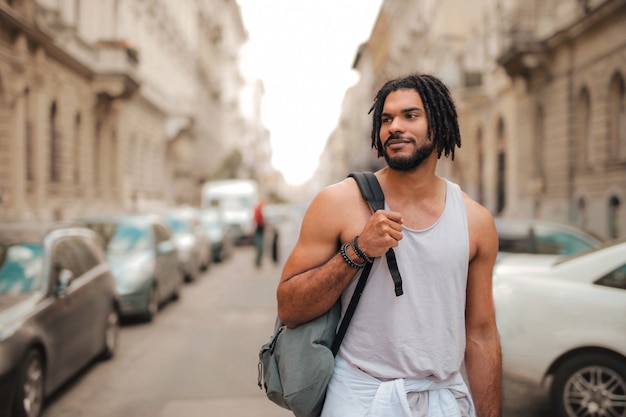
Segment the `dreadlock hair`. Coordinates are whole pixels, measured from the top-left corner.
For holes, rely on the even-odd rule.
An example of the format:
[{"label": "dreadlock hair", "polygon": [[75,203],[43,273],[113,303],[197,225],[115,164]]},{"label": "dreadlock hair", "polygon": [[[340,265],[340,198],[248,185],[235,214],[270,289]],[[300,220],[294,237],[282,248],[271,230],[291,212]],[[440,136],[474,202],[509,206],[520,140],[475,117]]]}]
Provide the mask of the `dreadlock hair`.
[{"label": "dreadlock hair", "polygon": [[424,105],[428,124],[428,136],[437,149],[438,158],[441,158],[442,152],[446,158],[450,155],[452,160],[454,160],[455,145],[460,148],[461,142],[457,114],[455,106],[448,89],[441,80],[431,75],[425,74],[412,74],[407,76],[390,80],[383,85],[374,98],[374,102],[368,114],[373,112],[373,121],[371,135],[371,147],[377,150],[379,157],[383,156],[383,145],[380,137],[381,119],[384,103],[390,93],[400,89],[413,89],[419,94]]}]

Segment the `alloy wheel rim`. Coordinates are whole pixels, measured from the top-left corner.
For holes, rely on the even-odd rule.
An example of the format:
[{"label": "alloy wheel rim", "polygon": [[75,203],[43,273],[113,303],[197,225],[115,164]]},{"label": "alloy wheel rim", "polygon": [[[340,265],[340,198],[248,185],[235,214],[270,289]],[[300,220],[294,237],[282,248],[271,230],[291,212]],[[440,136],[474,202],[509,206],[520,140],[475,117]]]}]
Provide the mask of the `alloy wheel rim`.
[{"label": "alloy wheel rim", "polygon": [[106,336],[106,341],[107,349],[112,353],[115,349],[117,341],[118,323],[118,316],[116,312],[112,311],[109,315],[107,322],[107,328],[105,338]]},{"label": "alloy wheel rim", "polygon": [[23,403],[24,409],[27,413],[28,416],[38,416],[41,409],[43,397],[43,371],[41,362],[38,358],[34,358],[29,364],[26,373],[23,389]]},{"label": "alloy wheel rim", "polygon": [[601,366],[589,366],[576,371],[566,382],[563,394],[563,402],[568,416],[575,417],[626,417],[626,381],[621,375],[609,368]]}]

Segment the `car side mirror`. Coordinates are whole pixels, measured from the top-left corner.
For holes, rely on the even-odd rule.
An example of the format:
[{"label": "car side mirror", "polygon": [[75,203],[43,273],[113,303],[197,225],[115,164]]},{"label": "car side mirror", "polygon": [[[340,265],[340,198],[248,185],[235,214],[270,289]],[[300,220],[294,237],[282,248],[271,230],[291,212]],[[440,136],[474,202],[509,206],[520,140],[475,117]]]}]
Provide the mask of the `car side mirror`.
[{"label": "car side mirror", "polygon": [[157,246],[157,252],[160,253],[166,253],[170,252],[174,250],[174,246],[172,242],[170,241],[162,241],[164,242],[160,242]]},{"label": "car side mirror", "polygon": [[66,292],[70,284],[74,277],[73,272],[68,269],[61,269],[58,274],[57,279],[57,294],[62,294]]}]

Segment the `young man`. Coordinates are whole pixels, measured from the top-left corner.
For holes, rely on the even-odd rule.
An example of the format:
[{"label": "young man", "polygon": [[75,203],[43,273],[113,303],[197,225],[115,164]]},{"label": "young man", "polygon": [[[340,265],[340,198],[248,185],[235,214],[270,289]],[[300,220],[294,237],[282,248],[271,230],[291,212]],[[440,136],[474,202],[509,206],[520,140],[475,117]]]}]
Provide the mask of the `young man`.
[{"label": "young man", "polygon": [[[335,370],[328,389],[322,417],[381,416],[464,416],[495,417],[501,414],[501,355],[492,297],[492,271],[498,248],[496,229],[491,214],[467,195],[455,184],[434,174],[440,155],[454,157],[454,148],[461,145],[456,110],[448,90],[441,81],[431,75],[411,75],[387,82],[376,95],[373,107],[372,145],[389,165],[375,173],[385,194],[386,208],[372,214],[353,179],[349,178],[323,189],[315,198],[306,212],[297,244],[286,262],[277,291],[279,317],[288,326],[295,327],[325,313],[341,296],[344,313],[363,265],[370,260],[374,262],[366,287],[336,359]],[[393,247],[403,282],[404,295],[396,296],[384,254]],[[460,375],[464,362],[469,389]]]}]

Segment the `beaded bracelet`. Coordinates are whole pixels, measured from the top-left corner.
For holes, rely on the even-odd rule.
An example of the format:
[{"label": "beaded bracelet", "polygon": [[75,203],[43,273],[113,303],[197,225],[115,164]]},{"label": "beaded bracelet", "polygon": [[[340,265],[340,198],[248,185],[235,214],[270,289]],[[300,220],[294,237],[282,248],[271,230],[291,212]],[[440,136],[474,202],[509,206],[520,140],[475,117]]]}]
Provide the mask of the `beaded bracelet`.
[{"label": "beaded bracelet", "polygon": [[373,259],[367,255],[364,251],[362,251],[358,245],[358,239],[359,235],[355,236],[352,242],[352,246],[354,250],[357,255],[358,256],[366,261],[366,262],[371,263],[373,262]]},{"label": "beaded bracelet", "polygon": [[366,264],[366,262],[360,263],[358,263],[351,259],[347,253],[347,249],[351,244],[348,242],[342,245],[340,249],[341,254],[345,262],[351,267],[355,269],[358,269],[363,268]]}]

